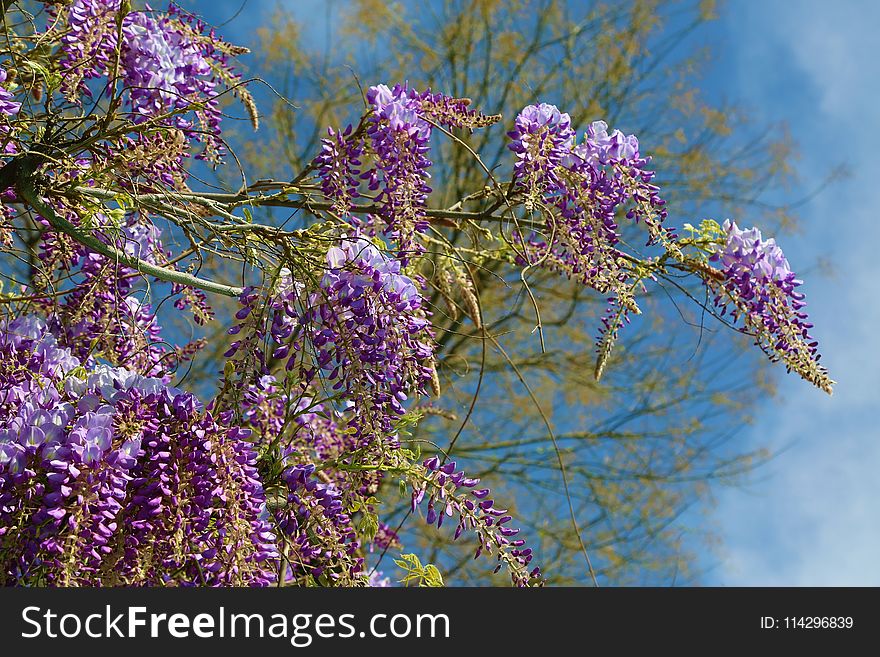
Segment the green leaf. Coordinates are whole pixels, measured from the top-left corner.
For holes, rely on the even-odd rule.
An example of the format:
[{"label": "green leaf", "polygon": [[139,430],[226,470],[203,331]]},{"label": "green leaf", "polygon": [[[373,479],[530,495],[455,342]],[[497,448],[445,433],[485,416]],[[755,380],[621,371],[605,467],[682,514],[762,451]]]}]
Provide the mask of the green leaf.
[{"label": "green leaf", "polygon": [[430,564],[425,567],[425,586],[430,587],[443,587],[444,584],[442,576],[439,570],[434,565]]},{"label": "green leaf", "polygon": [[379,526],[379,522],[378,517],[375,513],[365,512],[362,517],[358,525],[358,531],[364,538],[366,542],[372,542],[377,534]]}]

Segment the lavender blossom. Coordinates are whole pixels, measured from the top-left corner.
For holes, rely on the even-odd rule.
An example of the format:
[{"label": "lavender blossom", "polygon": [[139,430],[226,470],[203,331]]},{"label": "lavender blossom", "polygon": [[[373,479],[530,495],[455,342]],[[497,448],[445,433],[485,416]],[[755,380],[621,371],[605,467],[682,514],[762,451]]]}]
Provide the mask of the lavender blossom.
[{"label": "lavender blossom", "polygon": [[[14,134],[11,127],[8,125],[9,121],[18,115],[21,109],[21,103],[14,100],[14,95],[3,86],[8,76],[7,71],[0,66],[0,118],[0,142],[3,146],[2,151],[0,155],[13,155],[17,153],[18,149],[15,143],[11,138]],[[11,217],[11,211],[4,202],[2,205],[2,214],[8,218]],[[3,242],[9,242],[11,236],[3,240]],[[4,230],[0,227],[0,231]]]},{"label": "lavender blossom", "polygon": [[349,216],[351,203],[360,195],[358,191],[361,162],[360,157],[363,150],[363,142],[358,138],[352,138],[352,128],[350,124],[345,130],[337,132],[328,127],[328,138],[323,139],[321,154],[314,160],[318,166],[324,196],[332,201],[332,211],[343,217]]},{"label": "lavender blossom", "polygon": [[116,17],[121,8],[121,0],[74,0],[66,11],[66,31],[61,37],[62,56],[60,64],[65,73],[62,77],[62,90],[69,99],[74,100],[81,92],[92,97],[92,90],[83,82],[105,75],[118,48],[118,33]]},{"label": "lavender blossom", "polygon": [[707,281],[715,291],[715,304],[722,308],[722,315],[729,309],[734,320],[742,319],[744,323],[743,331],[753,335],[757,344],[775,361],[780,360],[802,377],[830,394],[833,384],[826,369],[819,364],[818,342],[808,333],[813,326],[804,310],[804,295],[796,290],[802,283],[792,271],[784,254],[773,238],[764,240],[758,228],[743,230],[727,219],[722,226],[726,241],[717,247],[709,260],[720,263],[724,278],[720,283],[711,278]]},{"label": "lavender blossom", "polygon": [[477,488],[481,480],[467,477],[463,471],[457,470],[455,461],[443,463],[437,456],[424,460],[424,476],[421,482],[415,486],[410,499],[413,512],[427,498],[426,522],[440,528],[446,518],[457,518],[454,540],[458,539],[466,529],[476,533],[479,543],[475,553],[475,559],[483,554],[495,557],[497,564],[495,572],[506,566],[514,584],[520,586],[539,584],[542,578],[539,567],[530,567],[533,556],[532,549],[526,548],[524,539],[517,537],[521,530],[505,526],[513,519],[506,509],[496,508],[488,488]]},{"label": "lavender blossom", "polygon": [[261,517],[266,499],[255,467],[256,456],[244,430],[229,427],[229,417],[214,419],[192,395],[122,368],[98,366],[89,371],[70,351],[60,346],[44,321],[31,316],[0,324],[0,583],[25,585],[268,584],[278,568],[272,527]]},{"label": "lavender blossom", "polygon": [[514,129],[508,133],[511,141],[507,147],[516,154],[517,160],[514,166],[514,176],[521,184],[525,191],[525,206],[527,210],[534,207],[545,193],[553,194],[560,183],[558,169],[564,158],[571,152],[575,135],[572,129],[570,116],[566,113],[561,113],[556,106],[544,103],[537,105],[529,105],[517,116]]},{"label": "lavender blossom", "polygon": [[667,213],[658,188],[650,182],[655,174],[647,169],[649,159],[641,157],[637,138],[614,129],[609,135],[607,123],[598,120],[590,125],[583,141],[579,144],[568,115],[559,111],[554,105],[529,105],[517,116],[515,129],[508,134],[511,140],[508,146],[517,156],[513,176],[526,208],[543,207],[544,228],[529,235],[514,231],[514,242],[518,247],[517,262],[522,265],[540,264],[592,287],[607,298],[608,306],[597,341],[598,358],[595,377],[600,377],[619,330],[629,320],[629,316],[640,312],[635,300],[631,266],[616,246],[621,238],[617,218],[619,214],[644,223],[648,231],[648,244],[661,243],[675,251],[674,232],[661,225]]},{"label": "lavender blossom", "polygon": [[[229,88],[240,79],[227,63],[230,55],[247,51],[221,42],[212,31],[205,35],[205,25],[170,5],[167,14],[156,19],[145,12],[130,12],[121,19],[121,45],[119,15],[122,10],[121,0],[76,0],[68,7],[58,11],[67,28],[61,36],[61,67],[65,71],[63,90],[71,102],[77,102],[79,94],[93,95],[87,81],[110,76],[118,55],[119,73],[127,88],[127,101],[136,122],[168,116],[162,122],[165,126],[182,130],[190,140],[204,144],[205,150],[196,156],[216,164],[225,152],[220,135],[221,114],[219,108],[217,87],[220,82]],[[256,122],[256,112],[251,97],[243,89],[236,92]]]},{"label": "lavender blossom", "polygon": [[432,127],[426,120],[418,95],[415,91],[397,84],[392,90],[384,84],[369,88],[367,98],[373,109],[367,131],[370,149],[376,156],[376,169],[361,174],[371,191],[379,190],[377,201],[382,207],[381,216],[386,225],[383,232],[397,239],[400,258],[405,262],[411,253],[421,251],[413,235],[427,229],[424,208],[431,189],[427,183],[429,176],[428,170],[432,163],[427,156]]},{"label": "lavender blossom", "polygon": [[339,247],[331,247],[327,255],[328,272],[322,278],[320,291],[312,296],[312,305],[306,318],[312,328],[311,341],[316,351],[316,364],[335,390],[340,390],[353,402],[359,421],[359,433],[364,441],[378,440],[391,432],[390,425],[394,418],[404,414],[402,403],[412,393],[425,394],[430,384],[431,337],[421,295],[414,281],[400,272],[401,262],[386,256],[367,240],[356,237],[342,240]]}]

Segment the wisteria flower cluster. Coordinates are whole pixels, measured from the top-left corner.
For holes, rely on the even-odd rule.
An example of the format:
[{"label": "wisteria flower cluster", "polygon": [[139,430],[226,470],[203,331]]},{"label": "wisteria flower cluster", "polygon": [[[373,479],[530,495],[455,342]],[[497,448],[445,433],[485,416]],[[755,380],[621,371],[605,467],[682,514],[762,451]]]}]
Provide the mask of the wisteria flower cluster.
[{"label": "wisteria flower cluster", "polygon": [[[13,134],[12,129],[9,124],[11,119],[18,115],[21,109],[21,103],[15,100],[15,96],[5,87],[8,77],[7,71],[0,66],[0,152],[4,155],[13,155],[17,152],[16,143],[12,140]],[[13,241],[13,235],[8,224],[14,212],[5,202],[0,207],[0,245],[9,246]]]},{"label": "wisteria flower cluster", "polygon": [[294,397],[286,392],[274,376],[264,374],[257,383],[250,386],[243,400],[242,426],[252,431],[252,440],[264,454],[272,454],[275,458],[265,459],[261,478],[267,487],[270,512],[277,528],[279,552],[283,557],[279,572],[284,583],[320,582],[331,585],[363,585],[368,582],[363,571],[364,558],[360,551],[361,541],[348,508],[352,499],[362,492],[352,478],[334,468],[323,468],[318,475],[315,467],[346,456],[354,447],[352,435],[345,430],[345,418],[311,396]]},{"label": "wisteria flower cluster", "polygon": [[385,585],[370,567],[363,546],[371,553],[401,546],[396,532],[374,516],[373,499],[387,473],[404,473],[413,480],[412,507],[413,512],[427,499],[425,522],[441,528],[445,517],[457,515],[453,541],[459,539],[466,530],[478,539],[477,556],[484,554],[496,558],[495,572],[507,566],[514,584],[522,586],[541,583],[541,569],[528,567],[534,556],[517,529],[506,526],[513,518],[505,509],[496,508],[487,488],[476,488],[481,480],[467,477],[453,462],[442,463],[435,457],[407,466],[401,447],[385,453],[386,470],[364,468],[351,458],[358,448],[357,432],[349,430],[356,419],[352,408],[340,412],[308,395],[295,399],[284,392],[274,377],[264,375],[258,385],[251,386],[245,402],[244,426],[253,430],[254,439],[261,450],[277,450],[280,456],[274,461],[277,472],[262,472],[271,509],[277,523],[284,581],[291,583],[318,582],[326,584]]},{"label": "wisteria flower cluster", "polygon": [[384,254],[365,237],[343,237],[325,253],[326,270],[314,290],[309,291],[303,281],[294,281],[288,269],[284,270],[276,287],[269,289],[271,313],[263,315],[256,310],[262,297],[260,291],[248,287],[240,299],[242,306],[236,317],[242,321],[229,331],[237,337],[225,354],[227,358],[237,357],[242,368],[268,375],[263,342],[267,332],[275,346],[271,357],[286,360],[287,371],[297,369],[303,381],[323,380],[355,409],[357,434],[365,445],[390,435],[394,419],[404,414],[403,404],[410,394],[426,394],[432,379],[432,335],[423,300],[416,281],[401,273],[401,262]]},{"label": "wisteria flower cluster", "polygon": [[649,244],[660,242],[671,247],[674,233],[661,225],[668,212],[656,186],[651,183],[655,172],[646,169],[649,159],[640,157],[638,139],[633,135],[625,136],[617,129],[609,134],[606,122],[596,121],[589,126],[583,141],[579,144],[569,116],[552,105],[544,103],[526,107],[516,118],[515,129],[508,133],[510,150],[515,153],[514,178],[522,194],[525,209],[532,213],[537,209],[544,222],[543,228],[527,236],[517,229],[513,239],[523,251],[517,255],[519,264],[532,266],[541,265],[564,273],[608,296],[609,306],[604,316],[597,344],[599,353],[596,375],[600,376],[618,330],[629,318],[629,313],[640,313],[634,297],[637,284],[627,258],[616,248],[622,237],[617,223],[619,212],[624,211],[627,218],[643,222],[649,231]]},{"label": "wisteria flower cluster", "polygon": [[122,0],[74,0],[67,10],[65,30],[60,39],[62,53],[60,65],[65,74],[61,88],[70,99],[76,100],[81,93],[91,97],[92,91],[83,81],[101,77],[105,75],[115,57],[119,46],[117,17],[122,5]]},{"label": "wisteria flower cluster", "polygon": [[[138,289],[136,271],[105,256],[93,252],[65,236],[48,231],[41,240],[39,256],[45,277],[60,269],[72,273],[73,286],[62,296],[36,300],[35,304],[42,309],[60,343],[70,349],[74,355],[84,361],[92,357],[100,357],[116,365],[125,367],[147,376],[167,376],[184,360],[188,360],[192,354],[172,352],[168,348],[152,304],[145,300],[146,291]],[[97,233],[104,242],[115,244],[121,251],[147,262],[164,262],[167,258],[160,231],[153,223],[135,215],[128,216],[122,226],[113,230],[106,215],[98,215],[97,220],[109,228],[105,233]],[[70,211],[72,220],[79,223],[80,219]],[[175,302],[182,307],[184,297]]]},{"label": "wisteria flower cluster", "polygon": [[304,575],[316,580],[354,582],[360,576],[362,582],[364,558],[358,554],[360,544],[351,515],[345,511],[343,490],[331,482],[323,482],[314,476],[316,467],[312,464],[287,467],[282,477],[287,487],[287,495],[283,511],[276,512],[279,530],[288,538],[284,545],[288,547],[284,575],[285,579],[294,581]]},{"label": "wisteria flower cluster", "polygon": [[9,133],[9,127],[4,124],[19,113],[21,109],[21,103],[16,101],[14,95],[4,87],[8,77],[7,71],[0,66],[0,117],[3,117],[3,123],[0,127],[0,137],[3,141],[3,147],[2,152],[7,155],[15,153],[14,145],[7,140]]},{"label": "wisteria flower cluster", "polygon": [[255,469],[255,454],[245,432],[206,412],[192,395],[124,369],[84,363],[58,344],[44,321],[28,315],[0,326],[0,375],[2,394],[0,436],[0,578],[6,584],[100,585],[217,584],[269,584],[278,564],[272,529],[263,516],[265,497]]},{"label": "wisteria flower cluster", "polygon": [[332,203],[332,209],[355,225],[375,230],[376,216],[364,221],[350,214],[351,202],[358,197],[360,184],[363,180],[370,192],[379,192],[375,200],[380,207],[381,233],[397,241],[401,262],[406,263],[410,255],[421,251],[422,245],[415,238],[415,233],[424,232],[428,226],[424,211],[428,197],[432,190],[428,183],[432,163],[428,156],[433,126],[470,129],[488,126],[499,120],[501,116],[487,116],[469,107],[471,100],[454,98],[428,90],[421,92],[399,83],[392,88],[381,84],[369,88],[367,99],[372,109],[366,118],[365,135],[349,126],[343,131],[335,131],[331,128],[323,141],[322,152],[315,161],[321,177],[322,191]]},{"label": "wisteria flower cluster", "polygon": [[317,365],[334,390],[340,390],[354,405],[357,418],[358,434],[364,442],[372,442],[390,434],[394,416],[404,415],[403,404],[410,394],[426,394],[431,382],[432,336],[422,297],[415,281],[401,273],[401,262],[385,255],[364,238],[342,239],[339,246],[330,247],[326,257],[328,269],[321,281],[319,292],[312,297],[312,307],[305,319],[313,327],[311,341],[316,350]]},{"label": "wisteria flower cluster", "polygon": [[418,99],[405,88],[397,86],[393,91],[383,84],[369,89],[368,100],[374,107],[367,132],[371,147],[376,159],[376,167],[368,172],[370,190],[380,190],[379,199],[382,205],[382,216],[387,225],[386,231],[398,240],[402,255],[416,247],[412,233],[425,231],[427,227],[423,212],[431,188],[428,184],[430,161],[427,156],[433,126],[425,120]]},{"label": "wisteria flower cluster", "polygon": [[540,567],[528,568],[533,558],[532,549],[525,546],[525,540],[517,537],[521,529],[506,526],[513,518],[506,509],[497,508],[488,488],[477,488],[481,480],[467,477],[463,471],[456,470],[456,463],[452,461],[444,463],[437,457],[432,457],[424,461],[425,475],[422,481],[415,485],[412,494],[412,507],[414,511],[422,501],[427,498],[426,522],[441,528],[445,517],[458,518],[453,539],[458,539],[465,530],[473,530],[477,535],[479,543],[475,553],[475,559],[483,554],[494,556],[497,562],[495,573],[506,565],[511,573],[514,583],[521,586],[526,586],[541,580]]},{"label": "wisteria flower cluster", "polygon": [[741,319],[744,324],[743,330],[754,335],[757,344],[774,360],[780,360],[807,380],[829,393],[833,384],[826,369],[819,364],[818,342],[808,333],[813,326],[804,310],[804,294],[796,290],[802,283],[791,270],[784,253],[772,238],[765,240],[757,227],[745,230],[739,228],[736,223],[726,219],[722,226],[724,242],[715,246],[710,260],[720,263],[724,279],[713,281],[716,294],[714,301],[723,314],[729,310],[734,320]]},{"label": "wisteria flower cluster", "polygon": [[[384,460],[389,470],[416,471],[422,498],[429,487],[428,523],[439,522],[433,500],[445,499],[461,516],[456,538],[467,528],[478,536],[481,551],[496,556],[500,566],[506,564],[516,585],[539,582],[540,570],[525,568],[533,557],[522,539],[511,538],[518,532],[504,526],[512,517],[493,508],[484,491],[476,491],[475,503],[455,489],[475,486],[478,481],[460,473],[434,475],[423,466],[406,466],[396,432],[397,421],[405,414],[404,404],[411,395],[425,395],[431,385],[431,335],[417,282],[401,273],[401,262],[382,253],[370,240],[349,235],[327,250],[324,273],[313,292],[284,270],[263,320],[255,321],[261,292],[246,289],[238,316],[241,322],[232,329],[237,339],[226,355],[244,362],[261,347],[266,336],[277,345],[272,356],[287,360],[286,371],[298,371],[297,380],[308,386],[297,400],[284,393],[275,378],[264,373],[245,395],[243,420],[278,456],[275,476],[267,473],[279,500],[275,513],[286,546],[281,551],[288,559],[284,577],[290,581],[360,582],[367,572],[352,514],[344,509],[358,509],[363,515],[358,527],[373,513],[369,499],[380,489],[385,470],[363,466],[351,456],[361,452],[376,464]],[[396,533],[375,520],[370,544],[386,548],[397,541]],[[322,385],[336,405],[315,400],[315,395]],[[259,371],[265,372],[266,356],[260,350]]]},{"label": "wisteria flower cluster", "polygon": [[[231,69],[230,56],[248,51],[222,42],[200,22],[181,12],[171,3],[167,13],[155,18],[147,12],[137,11],[124,14],[121,0],[76,0],[68,6],[55,12],[52,29],[62,29],[60,66],[64,72],[63,90],[69,99],[76,101],[81,93],[91,97],[94,93],[86,81],[105,78],[111,87],[117,70],[127,91],[127,101],[136,122],[157,119],[184,132],[188,139],[204,144],[204,150],[196,156],[216,163],[226,150],[220,136],[219,81],[227,87],[235,87],[241,77]],[[251,112],[253,105],[250,97],[244,90],[235,90]]]}]

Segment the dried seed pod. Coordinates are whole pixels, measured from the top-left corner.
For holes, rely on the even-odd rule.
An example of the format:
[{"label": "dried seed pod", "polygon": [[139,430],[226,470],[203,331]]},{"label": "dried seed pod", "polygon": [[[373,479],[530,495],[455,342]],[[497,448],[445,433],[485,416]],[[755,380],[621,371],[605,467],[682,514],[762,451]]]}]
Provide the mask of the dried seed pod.
[{"label": "dried seed pod", "polygon": [[449,315],[452,320],[457,320],[460,315],[458,306],[455,300],[455,293],[453,288],[454,276],[453,272],[447,268],[443,268],[438,271],[436,278],[436,289],[440,294],[444,301]]},{"label": "dried seed pod", "polygon": [[477,329],[482,329],[482,322],[480,306],[472,280],[469,275],[463,272],[459,272],[458,281],[467,312]]},{"label": "dried seed pod", "polygon": [[433,358],[428,365],[430,372],[430,383],[432,392],[435,397],[440,397],[442,392],[439,377],[436,366],[436,362]]}]

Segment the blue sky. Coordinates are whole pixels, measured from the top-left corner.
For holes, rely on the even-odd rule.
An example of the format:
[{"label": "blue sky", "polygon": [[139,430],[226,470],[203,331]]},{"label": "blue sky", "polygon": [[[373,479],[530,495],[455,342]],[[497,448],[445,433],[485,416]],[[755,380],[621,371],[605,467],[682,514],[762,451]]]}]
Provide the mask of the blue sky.
[{"label": "blue sky", "polygon": [[[876,128],[880,95],[880,59],[874,51],[880,24],[880,4],[872,0],[841,0],[831,3],[814,0],[742,0],[722,6],[719,21],[697,38],[711,44],[715,62],[703,82],[707,95],[742,103],[760,124],[785,120],[802,154],[796,163],[800,186],[776,200],[788,200],[815,188],[832,167],[845,162],[853,174],[829,188],[800,208],[801,232],[779,240],[795,270],[808,270],[804,288],[825,362],[838,382],[832,399],[779,368],[779,396],[764,401],[754,422],[737,436],[744,447],[768,447],[779,454],[740,488],[716,490],[717,507],[710,516],[711,528],[722,540],[719,548],[701,553],[707,585],[880,585],[880,513],[876,510],[880,494],[880,435],[875,414],[880,408],[880,312],[874,279],[880,264],[874,253],[880,243],[880,226],[871,194],[880,181],[880,133]],[[224,33],[236,39],[266,21],[275,2],[252,0]],[[325,4],[314,0],[287,3],[301,17],[315,17]],[[831,260],[836,274],[825,277],[814,270],[820,256]],[[216,23],[232,16],[239,4],[228,3],[210,19]],[[319,44],[326,37],[323,28],[304,32],[307,45]]]},{"label": "blue sky", "polygon": [[845,162],[853,175],[828,189],[801,208],[802,231],[781,241],[793,268],[808,268],[821,256],[832,260],[834,276],[809,275],[804,288],[825,362],[838,383],[830,399],[793,377],[780,377],[780,398],[768,400],[759,411],[755,422],[739,439],[781,451],[769,465],[757,471],[748,487],[721,491],[712,521],[723,542],[716,555],[707,554],[708,583],[728,585],[880,585],[880,476],[880,436],[877,413],[880,408],[880,307],[875,279],[879,266],[880,223],[872,194],[880,178],[878,111],[880,104],[880,59],[876,54],[876,36],[880,27],[880,4],[870,0],[837,2],[772,0],[729,2],[712,32],[717,64],[706,82],[709,90],[743,102],[762,121],[786,120],[802,154],[796,168],[804,190],[816,184],[832,165]]}]

